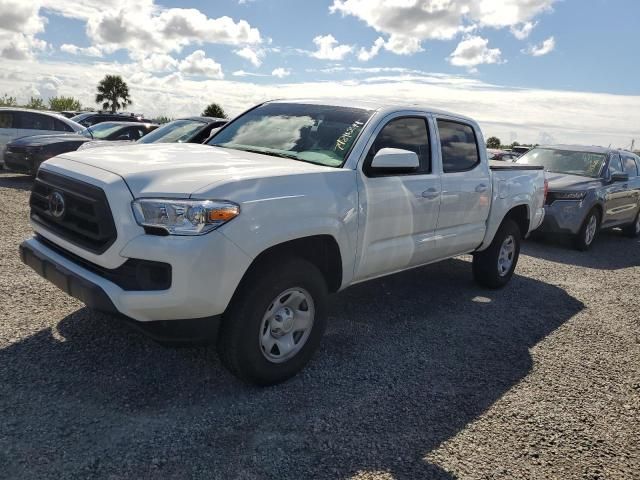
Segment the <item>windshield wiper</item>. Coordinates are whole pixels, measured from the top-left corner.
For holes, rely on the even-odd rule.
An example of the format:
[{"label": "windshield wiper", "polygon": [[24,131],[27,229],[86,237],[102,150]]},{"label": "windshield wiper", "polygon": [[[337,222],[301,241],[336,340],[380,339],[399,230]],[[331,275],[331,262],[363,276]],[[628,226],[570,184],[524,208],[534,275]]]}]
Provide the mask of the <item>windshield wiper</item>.
[{"label": "windshield wiper", "polygon": [[233,147],[220,144],[213,144],[212,146],[220,147],[225,148],[235,149],[248,152],[272,156],[297,160],[300,160],[297,155],[293,154],[283,153],[285,152],[266,151],[259,149],[233,146]]}]

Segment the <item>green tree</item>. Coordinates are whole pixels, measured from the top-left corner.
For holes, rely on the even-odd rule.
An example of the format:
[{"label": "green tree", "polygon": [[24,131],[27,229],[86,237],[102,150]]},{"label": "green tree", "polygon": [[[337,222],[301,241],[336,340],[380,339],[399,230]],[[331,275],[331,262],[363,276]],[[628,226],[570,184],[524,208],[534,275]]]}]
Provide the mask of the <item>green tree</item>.
[{"label": "green tree", "polygon": [[50,97],[48,101],[50,109],[56,111],[79,111],[82,107],[80,101],[72,97],[59,96],[57,97]]},{"label": "green tree", "polygon": [[16,97],[13,97],[9,96],[5,93],[1,98],[0,96],[0,106],[3,107],[13,107],[17,106],[17,101]]},{"label": "green tree", "polygon": [[119,75],[106,75],[99,83],[97,87],[96,103],[101,104],[104,110],[109,110],[113,113],[122,108],[124,108],[132,103],[129,94],[128,86]]},{"label": "green tree", "polygon": [[167,123],[172,121],[173,119],[167,116],[158,116],[160,117],[156,117],[154,120],[155,123],[162,124]]},{"label": "green tree", "polygon": [[501,147],[501,142],[499,138],[498,137],[492,136],[487,139],[486,144],[487,148],[492,148],[497,149]]},{"label": "green tree", "polygon": [[222,107],[216,103],[212,103],[207,106],[201,116],[205,116],[217,118],[227,118],[226,114]]},{"label": "green tree", "polygon": [[32,96],[27,103],[27,105],[26,103],[24,108],[41,110],[46,109],[46,106],[42,98]]}]

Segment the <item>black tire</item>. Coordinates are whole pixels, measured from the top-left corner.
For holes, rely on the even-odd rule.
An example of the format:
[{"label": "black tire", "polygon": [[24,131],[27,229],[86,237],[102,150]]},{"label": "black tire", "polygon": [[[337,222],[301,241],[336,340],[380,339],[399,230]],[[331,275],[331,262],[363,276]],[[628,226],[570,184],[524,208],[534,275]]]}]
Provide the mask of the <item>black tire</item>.
[{"label": "black tire", "polygon": [[[598,209],[592,209],[587,215],[577,235],[573,236],[573,243],[575,248],[580,251],[586,251],[590,249],[597,237],[599,232],[601,221],[601,215]],[[592,219],[592,217],[595,217],[596,227],[595,232],[590,241],[587,235],[587,230]]]},{"label": "black tire", "polygon": [[[223,318],[218,339],[218,351],[222,362],[234,375],[246,382],[263,386],[276,384],[285,381],[303,369],[319,346],[326,326],[327,285],[322,273],[312,263],[300,258],[279,258],[273,261],[266,261],[251,270],[240,286]],[[315,315],[312,326],[305,343],[294,356],[280,363],[274,363],[266,358],[260,343],[260,332],[263,325],[263,318],[277,297],[291,288],[302,288],[311,295],[315,311]]]},{"label": "black tire", "polygon": [[[492,289],[498,289],[503,287],[509,282],[516,268],[519,256],[521,243],[522,234],[517,224],[512,219],[505,219],[497,231],[491,244],[488,248],[480,252],[476,252],[473,256],[473,275],[476,282],[484,287]],[[499,261],[501,249],[506,240],[511,237],[512,238],[514,249],[511,257],[511,266],[505,271],[502,270]]]},{"label": "black tire", "polygon": [[625,235],[630,238],[638,238],[640,235],[640,212],[638,212],[633,223],[622,228],[622,230]]}]

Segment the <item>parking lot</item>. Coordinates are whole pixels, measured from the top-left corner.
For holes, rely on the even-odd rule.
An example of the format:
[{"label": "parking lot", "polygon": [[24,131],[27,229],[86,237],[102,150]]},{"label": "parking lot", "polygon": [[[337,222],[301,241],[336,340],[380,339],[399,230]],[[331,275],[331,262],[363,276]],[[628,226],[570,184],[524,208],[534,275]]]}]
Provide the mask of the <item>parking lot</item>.
[{"label": "parking lot", "polygon": [[89,311],[19,262],[18,244],[31,233],[28,221],[29,177],[4,173],[0,175],[0,313],[0,478],[315,478],[587,478],[636,479],[640,470],[640,243],[616,232],[604,233],[589,253],[578,252],[561,243],[526,242],[514,280],[502,291],[486,291],[473,284],[468,258],[460,258],[360,285],[334,296],[326,335],[320,350],[307,369],[283,385],[262,389],[246,386],[222,368],[215,354],[203,347],[174,349],[160,346],[111,317]]}]

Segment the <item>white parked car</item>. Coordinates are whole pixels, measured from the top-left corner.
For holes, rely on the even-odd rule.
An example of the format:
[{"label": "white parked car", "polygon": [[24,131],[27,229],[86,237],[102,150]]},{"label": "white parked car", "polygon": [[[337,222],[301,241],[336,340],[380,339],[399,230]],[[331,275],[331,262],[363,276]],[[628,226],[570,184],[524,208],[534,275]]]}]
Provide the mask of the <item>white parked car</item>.
[{"label": "white parked car", "polygon": [[10,141],[21,137],[46,134],[75,133],[80,132],[84,127],[60,114],[49,112],[9,107],[2,107],[0,110],[0,167],[4,166],[4,151],[6,146]]},{"label": "white parked car", "polygon": [[43,163],[35,180],[31,201],[31,221],[36,234],[21,245],[21,259],[45,277],[92,308],[124,315],[142,325],[163,326],[169,332],[182,324],[192,326],[196,319],[215,330],[219,325],[218,346],[224,364],[238,377],[257,384],[273,384],[287,379],[304,367],[319,344],[326,323],[327,295],[364,281],[467,253],[472,254],[474,279],[488,288],[500,288],[509,281],[517,265],[521,239],[540,225],[544,216],[545,179],[542,168],[498,162],[490,167],[480,127],[471,119],[427,108],[340,101],[305,101],[272,101],[253,108],[224,126],[206,145],[172,144],[93,149],[60,155]]}]

